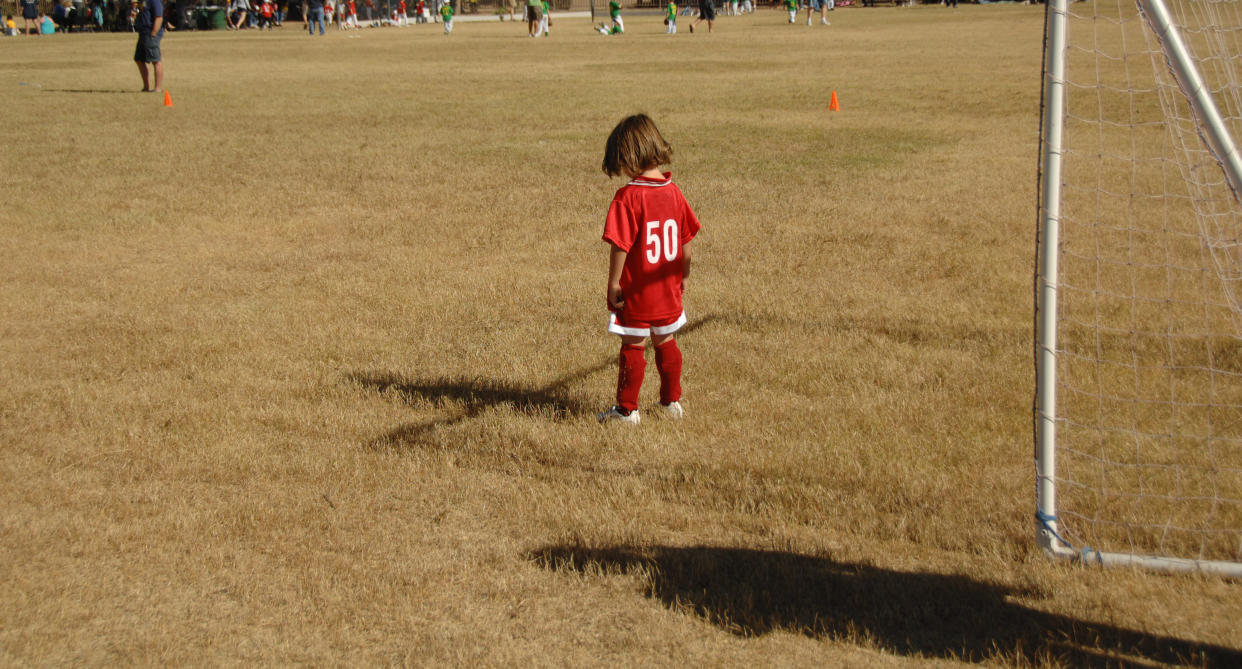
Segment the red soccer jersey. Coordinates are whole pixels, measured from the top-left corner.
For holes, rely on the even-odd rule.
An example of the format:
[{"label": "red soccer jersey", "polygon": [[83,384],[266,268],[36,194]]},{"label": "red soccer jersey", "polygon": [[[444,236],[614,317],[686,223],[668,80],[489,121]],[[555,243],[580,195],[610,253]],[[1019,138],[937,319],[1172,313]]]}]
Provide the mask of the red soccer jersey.
[{"label": "red soccer jersey", "polygon": [[624,313],[629,320],[652,321],[676,318],[682,313],[683,246],[697,234],[701,225],[679,189],[672,181],[671,173],[665,173],[662,181],[638,176],[617,191],[608,211],[603,236],[604,240],[627,252],[626,260],[621,277],[621,287],[625,302]]}]

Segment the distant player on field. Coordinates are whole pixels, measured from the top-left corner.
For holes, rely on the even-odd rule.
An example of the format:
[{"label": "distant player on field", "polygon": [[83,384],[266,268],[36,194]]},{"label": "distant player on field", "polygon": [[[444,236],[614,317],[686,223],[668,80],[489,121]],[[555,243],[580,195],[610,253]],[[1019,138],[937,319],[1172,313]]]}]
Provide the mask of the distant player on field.
[{"label": "distant player on field", "polygon": [[440,14],[444,27],[444,34],[448,35],[451,33],[453,26],[453,19],[454,11],[451,2],[445,2],[441,5]]},{"label": "distant player on field", "polygon": [[666,6],[666,15],[664,23],[667,25],[666,34],[675,34],[677,31],[676,26],[677,6],[674,0],[669,0]]},{"label": "distant player on field", "polygon": [[682,354],[673,336],[686,322],[682,301],[685,280],[689,275],[691,254],[688,245],[701,228],[700,223],[670,175],[659,170],[660,165],[670,164],[672,151],[650,118],[640,113],[621,120],[608,138],[602,168],[610,177],[623,174],[631,180],[616,192],[607,214],[603,238],[610,246],[606,301],[610,314],[609,332],[622,336],[615,406],[597,416],[600,422],[616,421],[631,424],[639,423],[638,398],[645,371],[644,341],[651,337],[660,379],[660,399],[656,409],[672,420],[682,418],[681,393]]},{"label": "distant player on field", "polygon": [[612,23],[610,32],[615,35],[624,33],[624,24],[621,15],[621,4],[619,0],[609,0],[609,10],[610,18]]}]

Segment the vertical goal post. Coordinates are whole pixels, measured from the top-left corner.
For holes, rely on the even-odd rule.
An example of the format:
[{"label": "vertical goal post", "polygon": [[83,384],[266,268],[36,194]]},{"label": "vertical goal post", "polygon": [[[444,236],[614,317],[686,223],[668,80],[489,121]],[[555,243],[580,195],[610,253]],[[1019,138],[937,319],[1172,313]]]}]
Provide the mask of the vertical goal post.
[{"label": "vertical goal post", "polygon": [[1242,161],[1231,135],[1242,128],[1242,0],[1179,0],[1173,13],[1163,0],[1047,1],[1040,140],[1038,233],[1035,287],[1035,390],[1036,543],[1051,557],[1108,565],[1205,572],[1242,578],[1242,286]]}]

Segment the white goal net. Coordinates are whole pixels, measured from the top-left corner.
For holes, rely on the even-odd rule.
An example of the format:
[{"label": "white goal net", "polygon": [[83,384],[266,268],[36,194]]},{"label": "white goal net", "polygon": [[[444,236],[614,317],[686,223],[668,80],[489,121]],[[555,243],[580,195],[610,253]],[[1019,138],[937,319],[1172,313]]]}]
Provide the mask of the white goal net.
[{"label": "white goal net", "polygon": [[1037,285],[1037,348],[1036,450],[1040,543],[1053,554],[1106,562],[1242,574],[1242,213],[1237,190],[1242,169],[1232,138],[1242,138],[1242,0],[1090,0],[1083,2],[1049,1],[1046,42],[1040,252]]}]

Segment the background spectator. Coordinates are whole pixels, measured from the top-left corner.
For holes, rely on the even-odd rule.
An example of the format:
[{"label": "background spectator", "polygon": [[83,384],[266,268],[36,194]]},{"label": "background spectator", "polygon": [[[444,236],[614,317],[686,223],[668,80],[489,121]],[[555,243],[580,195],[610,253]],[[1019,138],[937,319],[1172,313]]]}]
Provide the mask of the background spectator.
[{"label": "background spectator", "polygon": [[228,26],[230,29],[239,30],[245,27],[250,7],[247,0],[232,0],[230,7],[230,13],[228,19]]},{"label": "background spectator", "polygon": [[313,37],[317,24],[320,36],[325,34],[324,18],[325,14],[325,5],[323,0],[307,0],[307,4],[304,12],[306,16],[306,24],[309,32]]},{"label": "background spectator", "polygon": [[144,0],[135,23],[138,39],[135,51],[134,59],[137,64],[143,83],[143,92],[161,92],[163,88],[164,71],[160,44],[165,31],[164,20],[164,8],[161,0]]},{"label": "background spectator", "polygon": [[24,31],[27,35],[32,34],[37,34],[41,27],[41,23],[37,0],[20,0],[22,11],[22,15],[24,22]]}]

